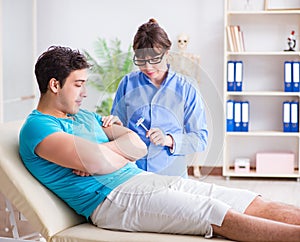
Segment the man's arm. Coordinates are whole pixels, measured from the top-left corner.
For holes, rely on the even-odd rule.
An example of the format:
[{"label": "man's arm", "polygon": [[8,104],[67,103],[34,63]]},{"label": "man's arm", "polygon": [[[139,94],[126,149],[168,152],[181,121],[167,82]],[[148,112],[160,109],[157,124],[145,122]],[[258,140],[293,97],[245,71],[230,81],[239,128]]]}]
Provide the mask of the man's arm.
[{"label": "man's arm", "polygon": [[[146,145],[141,141],[137,140],[132,131],[125,133],[126,128],[121,132],[112,127],[106,132],[111,135],[115,135],[116,139],[111,142],[101,144],[97,144],[76,136],[63,132],[57,132],[48,136],[41,142],[37,146],[35,150],[36,154],[45,159],[62,166],[76,170],[87,172],[91,174],[107,174],[116,171],[132,160],[121,154],[127,154],[131,158],[137,158],[138,156],[132,156],[137,154],[144,156],[146,153]],[[139,152],[133,154],[123,149],[127,148],[133,149],[136,148]],[[115,126],[120,127],[122,126],[115,125]]]},{"label": "man's arm", "polygon": [[129,129],[125,127],[118,125],[114,125],[104,128],[103,129],[107,136],[111,142],[105,143],[104,145],[108,147],[115,152],[131,161],[134,161],[141,158],[147,154],[147,148],[145,144],[139,137],[136,133]]}]

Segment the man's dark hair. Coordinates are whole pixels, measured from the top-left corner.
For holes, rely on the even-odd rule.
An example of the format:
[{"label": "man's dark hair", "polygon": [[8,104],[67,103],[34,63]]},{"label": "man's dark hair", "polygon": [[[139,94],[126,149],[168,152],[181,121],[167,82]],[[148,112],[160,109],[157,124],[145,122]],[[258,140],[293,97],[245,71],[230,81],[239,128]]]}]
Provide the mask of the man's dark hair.
[{"label": "man's dark hair", "polygon": [[58,46],[50,46],[47,51],[40,55],[35,66],[35,73],[41,94],[46,93],[49,81],[52,77],[59,81],[61,87],[63,87],[67,77],[69,76],[72,71],[84,69],[89,68],[90,66],[86,59],[84,55],[77,50],[72,50],[71,48]]}]

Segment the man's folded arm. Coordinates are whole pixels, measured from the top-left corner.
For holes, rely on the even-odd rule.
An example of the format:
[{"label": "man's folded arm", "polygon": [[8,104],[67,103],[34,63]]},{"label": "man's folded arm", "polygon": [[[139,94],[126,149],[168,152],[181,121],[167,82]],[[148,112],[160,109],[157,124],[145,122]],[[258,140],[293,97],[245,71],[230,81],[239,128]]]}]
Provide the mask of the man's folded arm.
[{"label": "man's folded arm", "polygon": [[104,145],[108,147],[112,150],[131,161],[134,161],[141,158],[147,154],[147,147],[145,144],[139,137],[136,133],[129,129],[123,126],[117,125],[112,125],[103,129],[107,136],[111,142],[105,143]]},{"label": "man's folded arm", "polygon": [[105,143],[101,144],[94,143],[79,137],[63,132],[57,132],[48,136],[44,139],[37,145],[35,149],[35,153],[41,157],[58,165],[76,170],[87,172],[90,174],[107,174],[115,171],[119,169],[129,162],[129,159],[128,159],[109,148]]}]

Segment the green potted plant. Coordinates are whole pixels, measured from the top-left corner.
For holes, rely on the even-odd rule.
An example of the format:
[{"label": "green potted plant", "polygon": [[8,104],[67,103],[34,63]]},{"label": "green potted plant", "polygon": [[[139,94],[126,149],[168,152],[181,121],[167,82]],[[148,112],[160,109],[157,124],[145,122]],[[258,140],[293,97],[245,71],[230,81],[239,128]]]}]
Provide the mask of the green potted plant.
[{"label": "green potted plant", "polygon": [[98,38],[95,44],[94,52],[95,56],[94,57],[84,49],[83,52],[87,58],[90,64],[92,64],[91,70],[91,74],[89,78],[89,83],[94,87],[101,92],[102,96],[100,105],[95,107],[98,109],[96,111],[102,115],[109,115],[112,105],[114,95],[118,87],[119,83],[124,76],[125,75],[133,70],[131,46],[129,46],[127,51],[125,52],[121,50],[121,41],[117,38],[110,41],[109,46],[106,40],[102,38]]}]

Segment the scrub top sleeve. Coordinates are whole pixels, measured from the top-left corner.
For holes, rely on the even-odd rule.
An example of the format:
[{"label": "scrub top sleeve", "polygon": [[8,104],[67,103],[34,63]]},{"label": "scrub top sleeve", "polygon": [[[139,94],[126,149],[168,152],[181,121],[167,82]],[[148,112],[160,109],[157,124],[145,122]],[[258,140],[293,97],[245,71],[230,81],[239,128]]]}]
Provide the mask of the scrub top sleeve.
[{"label": "scrub top sleeve", "polygon": [[187,90],[186,95],[185,93],[186,99],[184,118],[184,126],[185,132],[181,133],[173,133],[172,136],[176,145],[174,150],[173,155],[183,155],[190,154],[195,152],[204,151],[207,145],[207,135],[208,137],[206,118],[204,106],[200,94],[198,94],[196,89],[191,86]]},{"label": "scrub top sleeve", "polygon": [[168,135],[171,137],[173,143],[172,147],[173,145],[172,149],[171,147],[169,147],[169,151],[171,155],[174,154],[176,146],[176,144],[172,134],[168,133],[165,134]]},{"label": "scrub top sleeve", "polygon": [[171,148],[169,149],[171,154],[173,155],[178,154],[180,153],[176,151],[180,151],[182,146],[182,143],[180,142],[182,139],[182,134],[169,134],[173,139],[173,146],[172,150]]}]

